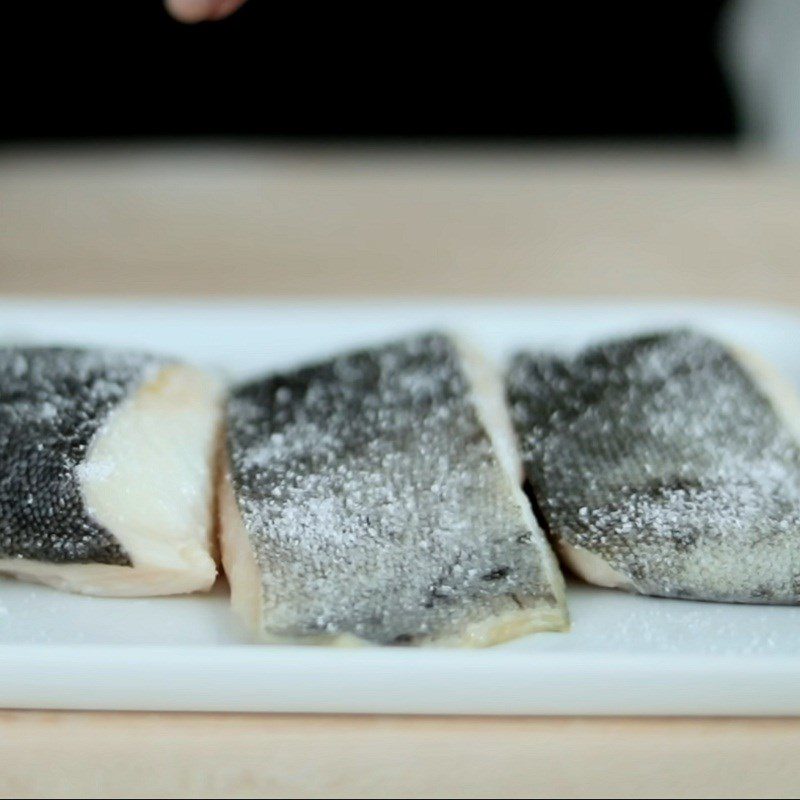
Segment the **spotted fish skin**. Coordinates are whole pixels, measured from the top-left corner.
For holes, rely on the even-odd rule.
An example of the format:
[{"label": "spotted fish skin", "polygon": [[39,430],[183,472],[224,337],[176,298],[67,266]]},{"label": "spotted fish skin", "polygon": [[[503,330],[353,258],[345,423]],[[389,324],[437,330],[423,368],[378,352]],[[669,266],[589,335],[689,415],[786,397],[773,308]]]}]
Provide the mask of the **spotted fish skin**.
[{"label": "spotted fish skin", "polygon": [[571,359],[524,353],[513,358],[506,386],[528,479],[543,517],[561,553],[596,556],[617,575],[620,588],[666,597],[750,603],[797,603],[800,598],[800,446],[766,390],[736,354],[720,343],[691,330],[678,329],[596,345]]},{"label": "spotted fish skin", "polygon": [[96,564],[131,566],[131,559],[114,536],[92,519],[84,504],[76,470],[85,459],[90,443],[110,414],[155,369],[165,363],[149,355],[65,348],[16,347],[0,349],[0,559],[21,559],[58,564]]},{"label": "spotted fish skin", "polygon": [[[348,354],[296,371],[248,383],[233,390],[227,405],[227,449],[233,493],[260,571],[264,635],[286,640],[349,637],[378,644],[469,643],[485,644],[537,629],[566,627],[561,574],[516,482],[500,460],[478,411],[457,345],[446,335],[430,334]],[[526,617],[521,631],[491,633],[488,641],[458,641],[471,626],[488,626],[508,614]]]}]

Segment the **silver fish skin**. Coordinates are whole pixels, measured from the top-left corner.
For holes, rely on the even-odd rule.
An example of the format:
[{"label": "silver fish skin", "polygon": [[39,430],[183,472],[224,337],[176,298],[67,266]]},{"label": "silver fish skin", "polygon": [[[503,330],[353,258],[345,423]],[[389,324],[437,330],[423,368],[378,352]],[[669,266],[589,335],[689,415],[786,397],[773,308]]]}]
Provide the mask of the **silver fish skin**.
[{"label": "silver fish skin", "polygon": [[529,483],[544,523],[567,565],[591,582],[656,596],[745,603],[797,604],[800,599],[800,405],[793,391],[771,369],[707,336],[686,328],[600,343],[567,360],[544,354],[520,353],[513,358],[507,377],[507,393]]},{"label": "silver fish skin", "polygon": [[130,567],[130,557],[116,537],[88,515],[79,486],[76,470],[85,457],[91,441],[110,414],[161,363],[153,357],[137,353],[113,354],[98,350],[51,347],[18,347],[0,349],[0,558],[17,558],[56,563],[95,563]]},{"label": "silver fish skin", "polygon": [[[294,371],[250,382],[233,389],[227,404],[227,466],[223,489],[222,551],[235,605],[263,640],[327,644],[425,644],[483,646],[537,630],[567,627],[563,582],[555,560],[520,488],[521,469],[499,382],[447,335],[429,334],[349,353]],[[495,402],[481,405],[484,383]],[[503,425],[511,452],[503,451]]]}]

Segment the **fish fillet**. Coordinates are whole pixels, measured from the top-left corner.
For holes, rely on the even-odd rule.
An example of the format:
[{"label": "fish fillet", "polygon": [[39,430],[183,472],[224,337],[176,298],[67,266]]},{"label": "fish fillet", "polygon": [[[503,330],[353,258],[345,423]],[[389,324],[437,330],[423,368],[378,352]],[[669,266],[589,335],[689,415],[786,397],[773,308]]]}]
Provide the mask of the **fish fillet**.
[{"label": "fish fillet", "polygon": [[214,581],[217,568],[212,554],[213,500],[213,460],[220,413],[219,391],[214,381],[194,368],[139,354],[60,348],[8,348],[0,350],[0,572],[67,590],[89,594],[119,596],[171,594],[208,589]]},{"label": "fish fillet", "polygon": [[748,603],[798,603],[800,593],[800,405],[792,389],[762,363],[699,333],[681,329],[608,342],[589,348],[572,360],[526,353],[515,356],[508,374],[508,396],[530,486],[559,553],[573,571],[593,583],[656,596]]},{"label": "fish fillet", "polygon": [[567,626],[563,581],[555,560],[521,490],[521,468],[499,381],[475,354],[448,337],[433,334],[343,355],[322,363],[236,387],[226,406],[226,458],[220,494],[222,556],[231,587],[233,605],[263,640],[339,645],[364,643],[484,646],[539,630],[560,630]]}]

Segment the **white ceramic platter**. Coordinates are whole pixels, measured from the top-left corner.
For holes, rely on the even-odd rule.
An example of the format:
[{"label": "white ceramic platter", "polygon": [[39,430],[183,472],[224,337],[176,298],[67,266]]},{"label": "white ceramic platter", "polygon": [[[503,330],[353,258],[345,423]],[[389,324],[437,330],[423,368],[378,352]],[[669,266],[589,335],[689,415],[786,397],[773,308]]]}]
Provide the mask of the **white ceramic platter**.
[{"label": "white ceramic platter", "polygon": [[[37,708],[454,714],[800,715],[800,608],[726,605],[636,597],[577,584],[569,585],[572,632],[539,634],[485,651],[363,648],[354,650],[252,645],[229,611],[224,583],[208,596],[122,600],[79,597],[9,580],[0,580],[0,706]],[[800,386],[800,319],[789,314],[743,307],[690,304],[643,304],[550,302],[545,304],[359,303],[150,303],[0,301],[0,336],[6,341],[48,343],[62,342],[145,348],[184,356],[239,377],[415,330],[441,326],[462,331],[498,359],[517,346],[571,349],[595,337],[682,323],[694,324],[754,350],[773,361],[795,385]]]}]

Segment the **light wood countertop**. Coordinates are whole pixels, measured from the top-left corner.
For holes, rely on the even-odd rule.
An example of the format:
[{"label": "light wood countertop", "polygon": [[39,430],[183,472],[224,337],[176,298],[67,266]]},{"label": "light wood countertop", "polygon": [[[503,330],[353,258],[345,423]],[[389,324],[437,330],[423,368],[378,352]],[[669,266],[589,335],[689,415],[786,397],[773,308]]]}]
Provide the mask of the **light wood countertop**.
[{"label": "light wood countertop", "polygon": [[[4,151],[0,155],[0,293],[35,296],[102,295],[293,297],[514,297],[708,298],[800,306],[800,169],[744,155],[670,152],[647,154],[461,151],[433,153],[382,151],[195,147]],[[580,719],[422,718],[0,711],[0,796],[387,797],[391,796],[800,797],[800,719]]]},{"label": "light wood countertop", "polygon": [[30,294],[338,296],[419,296],[524,297],[579,296],[728,298],[785,304],[800,302],[800,169],[752,158],[697,153],[623,156],[606,153],[495,154],[479,151],[425,155],[417,151],[205,149],[197,147],[166,150],[83,150],[0,153],[0,292]]},{"label": "light wood countertop", "polygon": [[125,797],[570,797],[797,797],[800,726],[793,720],[624,719],[327,717],[278,715],[0,712],[0,789],[8,797]]}]

